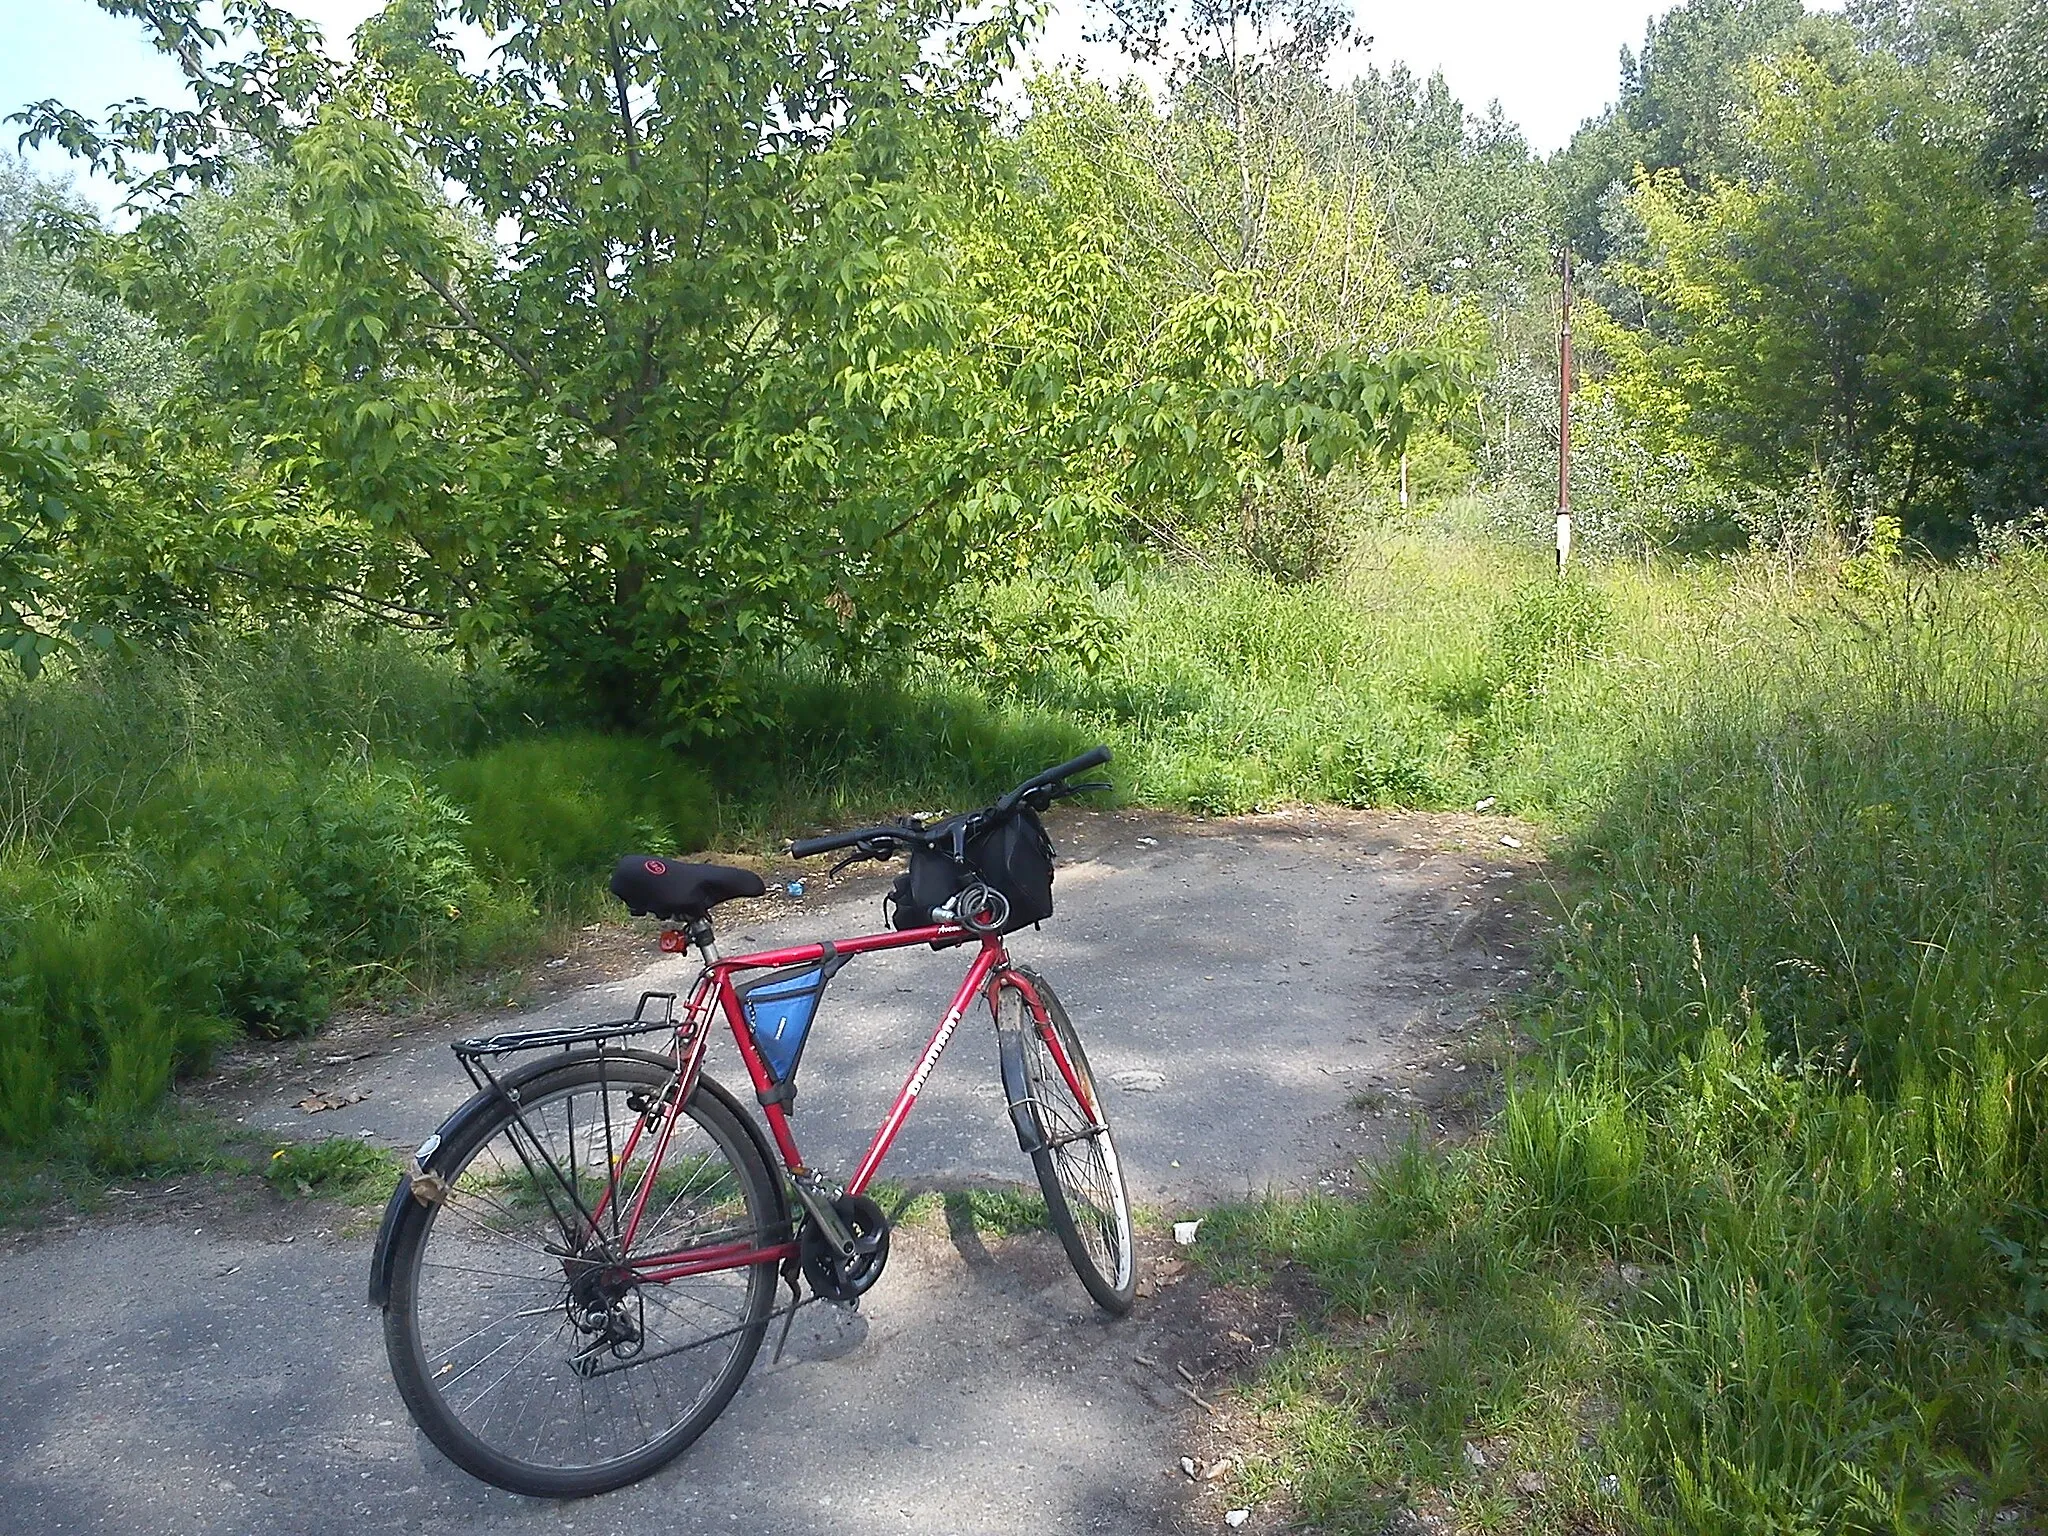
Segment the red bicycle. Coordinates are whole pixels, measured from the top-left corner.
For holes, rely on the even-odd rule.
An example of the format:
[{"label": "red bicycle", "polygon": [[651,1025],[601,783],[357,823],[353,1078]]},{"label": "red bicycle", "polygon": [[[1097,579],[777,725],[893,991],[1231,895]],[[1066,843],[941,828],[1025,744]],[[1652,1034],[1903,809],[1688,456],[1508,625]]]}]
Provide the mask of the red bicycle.
[{"label": "red bicycle", "polygon": [[[847,862],[910,856],[891,894],[891,930],[726,958],[718,953],[710,913],[721,901],[764,894],[762,879],[747,870],[632,855],[620,861],[611,887],[634,913],[665,919],[664,950],[698,949],[704,966],[687,995],[647,993],[632,1019],[595,1028],[546,1030],[466,1040],[454,1049],[479,1090],[419,1148],[388,1204],[373,1260],[370,1299],[381,1308],[395,1382],[420,1429],[455,1463],[488,1482],[527,1495],[576,1498],[627,1485],[667,1463],[708,1427],[736,1393],[777,1314],[778,1283],[788,1287],[781,1332],[809,1299],[853,1303],[879,1279],[889,1254],[889,1218],[866,1192],[950,1038],[978,997],[992,1010],[1010,1119],[1041,1185],[1051,1222],[1089,1294],[1110,1314],[1128,1312],[1134,1292],[1133,1226],[1119,1162],[1087,1060],[1067,1014],[1043,977],[1011,961],[1003,935],[1051,914],[1052,848],[1038,815],[1056,798],[1109,787],[1070,781],[1111,758],[1101,747],[1032,778],[988,808],[925,825],[911,819],[793,843],[796,857],[847,849]],[[820,998],[836,971],[855,956],[917,945],[976,947],[966,974],[851,1177],[842,1185],[804,1163],[790,1129],[795,1074]],[[702,1068],[714,1016],[724,1014],[767,1128]]]}]

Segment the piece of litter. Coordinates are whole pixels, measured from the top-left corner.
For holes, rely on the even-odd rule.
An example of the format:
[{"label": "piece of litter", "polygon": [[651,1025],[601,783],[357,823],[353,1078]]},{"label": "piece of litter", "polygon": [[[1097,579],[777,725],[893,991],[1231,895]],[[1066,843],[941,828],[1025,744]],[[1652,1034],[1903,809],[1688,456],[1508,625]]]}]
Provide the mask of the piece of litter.
[{"label": "piece of litter", "polygon": [[804,881],[799,880],[789,882],[784,888],[787,895],[794,898],[799,898],[803,896],[805,891]]},{"label": "piece of litter", "polygon": [[1201,1218],[1191,1221],[1183,1221],[1174,1223],[1173,1234],[1175,1243],[1182,1246],[1191,1246],[1195,1243],[1201,1222]]},{"label": "piece of litter", "polygon": [[1463,1447],[1464,1458],[1474,1470],[1484,1470],[1487,1465],[1487,1459],[1481,1447],[1471,1442],[1466,1442]]},{"label": "piece of litter", "polygon": [[1136,840],[1138,845],[1144,847],[1152,847],[1157,846],[1157,840],[1149,837],[1141,837]]},{"label": "piece of litter", "polygon": [[1488,796],[1478,801],[1475,805],[1475,811],[1483,812],[1494,808],[1498,803],[1496,797]]},{"label": "piece of litter", "polygon": [[1226,1525],[1232,1528],[1242,1527],[1249,1519],[1249,1510],[1244,1508],[1229,1510],[1224,1517]]},{"label": "piece of litter", "polygon": [[1198,1475],[1197,1465],[1191,1457],[1183,1456],[1179,1461],[1180,1468],[1186,1477],[1193,1481]]},{"label": "piece of litter", "polygon": [[545,961],[545,967],[550,969],[563,967],[568,963],[566,957],[559,957]]},{"label": "piece of litter", "polygon": [[1524,846],[1521,840],[1510,835],[1503,835],[1499,840],[1502,845],[1512,849],[1520,849]]},{"label": "piece of litter", "polygon": [[1234,1465],[1233,1458],[1226,1457],[1213,1462],[1203,1469],[1201,1476],[1203,1481],[1215,1481],[1230,1472]]}]

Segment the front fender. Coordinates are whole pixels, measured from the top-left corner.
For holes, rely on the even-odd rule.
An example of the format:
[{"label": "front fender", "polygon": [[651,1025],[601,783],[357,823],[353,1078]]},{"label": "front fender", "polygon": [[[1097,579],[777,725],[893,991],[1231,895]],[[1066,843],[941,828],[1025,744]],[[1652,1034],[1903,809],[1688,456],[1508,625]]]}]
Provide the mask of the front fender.
[{"label": "front fender", "polygon": [[[1002,1024],[999,1005],[996,1011],[999,1065],[1009,1114],[1022,1151],[1029,1157],[1046,1151],[1047,1143],[1038,1115],[1032,1106],[1029,1079],[1026,1067],[1026,1040],[1022,1031]],[[1033,1001],[1030,984],[1039,980],[1036,976],[1020,967],[1013,967],[991,978],[991,1003],[995,1002],[994,989],[1011,985],[1026,994],[1027,1006]]]}]

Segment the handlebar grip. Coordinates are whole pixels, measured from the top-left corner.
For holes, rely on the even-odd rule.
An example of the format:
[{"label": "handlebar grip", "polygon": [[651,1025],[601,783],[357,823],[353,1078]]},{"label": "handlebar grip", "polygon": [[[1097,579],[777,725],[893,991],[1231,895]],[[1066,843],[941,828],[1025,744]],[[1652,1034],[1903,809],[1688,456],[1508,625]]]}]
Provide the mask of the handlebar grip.
[{"label": "handlebar grip", "polygon": [[1094,767],[1108,764],[1112,759],[1112,751],[1106,744],[1098,746],[1066,763],[1042,773],[1033,781],[1034,786],[1065,779]]},{"label": "handlebar grip", "polygon": [[1100,745],[1071,760],[1044,771],[1027,780],[1003,798],[995,808],[1001,813],[1008,813],[1030,792],[1062,781],[1078,773],[1109,763],[1113,756],[1108,745]]},{"label": "handlebar grip", "polygon": [[788,846],[788,851],[793,858],[805,858],[818,854],[855,846],[864,840],[875,835],[879,829],[866,828],[792,841]]}]

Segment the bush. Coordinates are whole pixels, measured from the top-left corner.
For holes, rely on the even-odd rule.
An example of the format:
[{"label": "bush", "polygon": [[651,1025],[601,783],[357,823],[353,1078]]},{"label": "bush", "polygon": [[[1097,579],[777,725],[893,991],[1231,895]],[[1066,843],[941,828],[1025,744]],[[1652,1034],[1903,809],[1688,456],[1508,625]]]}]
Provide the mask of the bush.
[{"label": "bush", "polygon": [[581,732],[510,741],[478,755],[444,765],[435,775],[437,786],[466,813],[462,844],[484,872],[522,883],[545,898],[558,899],[611,866],[620,854],[632,851],[687,852],[706,847],[715,824],[712,792],[706,776],[664,749],[646,740]]},{"label": "bush", "polygon": [[131,1116],[152,1108],[176,1073],[198,1064],[238,1026],[273,1035],[307,1032],[325,1019],[337,991],[362,991],[405,966],[448,957],[460,940],[465,913],[484,896],[458,840],[460,816],[408,771],[344,759],[317,767],[286,762],[187,771],[162,782],[101,849],[37,863],[18,856],[0,865],[0,1139],[34,1145],[70,1115]]},{"label": "bush", "polygon": [[157,910],[106,860],[35,866],[16,860],[0,864],[0,1141],[26,1147],[47,1138],[71,1109],[86,1107],[118,1119],[152,1109],[178,1067],[193,1065],[234,1031],[231,1024],[181,989],[178,937]]},{"label": "bush", "polygon": [[462,815],[406,768],[342,759],[318,768],[287,763],[206,768],[179,775],[139,807],[115,855],[139,900],[160,909],[183,967],[178,988],[193,1003],[267,1034],[305,1033],[326,1017],[335,988],[358,990],[413,962],[435,962],[455,954],[465,914],[486,895],[462,846]]}]

